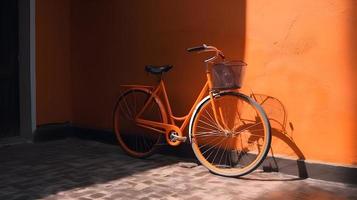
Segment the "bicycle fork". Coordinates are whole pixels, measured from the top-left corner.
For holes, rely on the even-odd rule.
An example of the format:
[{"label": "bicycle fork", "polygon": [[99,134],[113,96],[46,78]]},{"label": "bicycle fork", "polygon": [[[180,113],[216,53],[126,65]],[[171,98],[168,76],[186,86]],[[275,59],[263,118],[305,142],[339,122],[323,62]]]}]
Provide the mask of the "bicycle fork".
[{"label": "bicycle fork", "polygon": [[[222,107],[218,107],[218,111],[217,108],[217,106],[214,100],[214,91],[210,90],[212,91],[209,91],[209,95],[211,100],[211,104],[215,120],[217,124],[218,128],[224,131],[227,131],[228,129],[228,127],[224,119],[223,114]],[[208,71],[208,65],[207,67],[206,74],[208,82],[209,88],[212,88],[212,84],[211,73],[209,69]]]},{"label": "bicycle fork", "polygon": [[217,124],[218,128],[224,131],[228,131],[229,130],[228,126],[225,121],[224,119],[222,107],[217,105],[215,102],[213,94],[213,92],[210,92],[211,104],[214,116],[214,118]]}]

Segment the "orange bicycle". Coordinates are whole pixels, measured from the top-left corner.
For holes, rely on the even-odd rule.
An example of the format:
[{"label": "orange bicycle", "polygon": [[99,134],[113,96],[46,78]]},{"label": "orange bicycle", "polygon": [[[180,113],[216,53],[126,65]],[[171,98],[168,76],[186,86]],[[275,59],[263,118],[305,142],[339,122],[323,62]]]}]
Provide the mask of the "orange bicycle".
[{"label": "orange bicycle", "polygon": [[[271,141],[271,131],[269,121],[262,107],[251,98],[237,91],[241,87],[242,79],[246,66],[245,62],[237,61],[226,61],[223,52],[212,46],[204,45],[187,49],[190,52],[215,52],[214,56],[205,60],[207,80],[188,114],[182,117],[177,117],[173,115],[162,77],[163,73],[167,72],[173,67],[169,65],[159,66],[146,66],[145,71],[160,76],[158,85],[154,86],[132,85],[121,85],[128,88],[119,98],[115,106],[113,117],[114,129],[121,148],[130,156],[142,158],[152,155],[164,140],[171,146],[177,146],[188,139],[198,160],[213,173],[225,176],[241,176],[249,173],[256,169],[265,158],[269,150]],[[183,133],[187,125],[189,125],[189,135]],[[178,121],[182,121],[181,125],[177,125]]]}]

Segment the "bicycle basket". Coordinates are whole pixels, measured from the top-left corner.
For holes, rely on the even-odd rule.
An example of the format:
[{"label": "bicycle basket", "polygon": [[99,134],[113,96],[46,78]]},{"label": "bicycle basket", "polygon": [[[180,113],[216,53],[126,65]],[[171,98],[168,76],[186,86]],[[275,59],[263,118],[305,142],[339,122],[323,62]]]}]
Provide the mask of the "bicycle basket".
[{"label": "bicycle basket", "polygon": [[241,88],[242,84],[242,80],[244,75],[246,66],[247,64],[241,61],[224,61],[226,62],[215,63],[212,67],[211,69],[212,89],[236,89]]}]

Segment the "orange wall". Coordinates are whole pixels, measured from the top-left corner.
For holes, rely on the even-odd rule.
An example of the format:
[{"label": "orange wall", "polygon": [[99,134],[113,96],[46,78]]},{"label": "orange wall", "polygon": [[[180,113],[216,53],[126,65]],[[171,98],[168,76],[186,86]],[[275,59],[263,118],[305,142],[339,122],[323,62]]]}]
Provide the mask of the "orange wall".
[{"label": "orange wall", "polygon": [[[285,108],[284,116],[286,123],[284,137],[290,138],[307,159],[340,164],[357,165],[357,143],[355,119],[357,119],[356,78],[357,54],[356,23],[357,4],[352,0],[321,0],[311,1],[307,0],[245,1],[230,0],[223,3],[214,0],[204,1],[181,1],[177,3],[162,0],[153,2],[149,1],[81,0],[71,0],[70,28],[67,23],[53,27],[49,25],[42,27],[42,34],[46,33],[48,41],[43,43],[54,56],[56,49],[62,49],[64,70],[59,72],[65,81],[37,75],[37,81],[45,83],[38,86],[38,105],[42,106],[38,111],[38,117],[49,122],[64,118],[68,119],[80,126],[103,129],[111,129],[111,112],[116,98],[120,93],[119,84],[138,83],[154,83],[154,79],[143,71],[144,64],[171,64],[175,66],[166,77],[170,98],[173,103],[174,114],[181,115],[187,111],[204,81],[204,68],[200,65],[203,57],[186,53],[184,48],[203,43],[212,44],[222,49],[230,57],[244,60],[249,64],[243,90],[248,94],[252,92],[271,96],[280,100]],[[288,156],[296,156],[291,147],[275,136],[273,142],[274,153]],[[58,61],[54,62],[55,57],[46,58],[43,52],[39,57],[39,62],[50,63],[51,69],[37,66],[52,73],[59,69]],[[54,41],[57,31],[69,33],[65,30],[70,30],[70,44]],[[42,20],[58,20],[56,13],[67,19],[67,8],[66,11],[52,10],[51,17]],[[268,115],[281,115],[282,111],[272,105],[268,106]],[[55,99],[55,91],[47,91],[46,88],[59,88],[63,93],[61,99]],[[51,102],[62,102],[49,113]],[[69,80],[71,84],[63,88],[57,86]]]},{"label": "orange wall", "polygon": [[71,98],[70,93],[71,89],[70,58],[70,0],[36,0],[36,76],[37,124],[56,123],[68,121],[71,119]]},{"label": "orange wall", "polygon": [[229,0],[222,4],[214,0],[204,1],[182,1],[174,3],[170,1],[119,1],[113,0],[99,1],[75,0],[72,5],[72,64],[73,86],[72,94],[73,98],[73,122],[78,125],[96,128],[112,129],[112,111],[116,99],[120,92],[120,84],[133,84],[154,83],[155,77],[148,75],[144,70],[144,66],[148,64],[173,64],[174,68],[166,77],[169,94],[175,115],[182,115],[186,113],[203,85],[205,80],[204,68],[201,62],[203,57],[186,53],[186,48],[208,42],[224,48],[227,55],[232,57],[243,58],[245,26],[244,12],[245,8],[244,1]]},{"label": "orange wall", "polygon": [[304,153],[307,159],[346,164],[357,164],[356,129],[356,116],[357,112],[356,99],[357,84],[356,79],[357,56],[356,41],[357,25],[356,17],[357,1],[338,0],[330,1],[321,0],[287,1],[281,0],[267,1],[247,1],[247,10],[245,59],[249,66],[246,81],[246,87],[252,88],[254,92],[268,94],[281,100],[285,106],[288,113],[289,120],[293,125],[294,131],[289,130],[288,134],[293,134],[295,142]]}]

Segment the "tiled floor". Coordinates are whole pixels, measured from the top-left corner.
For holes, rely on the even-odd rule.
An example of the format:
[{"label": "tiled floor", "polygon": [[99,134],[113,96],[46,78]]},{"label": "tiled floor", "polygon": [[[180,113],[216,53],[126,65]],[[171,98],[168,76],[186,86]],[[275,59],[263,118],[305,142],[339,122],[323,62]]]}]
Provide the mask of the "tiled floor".
[{"label": "tiled floor", "polygon": [[157,155],[145,160],[133,159],[123,154],[118,147],[95,142],[72,139],[68,139],[36,144],[23,144],[0,148],[0,200],[21,199],[134,199],[224,199],[320,199],[357,199],[357,186],[309,179],[301,180],[295,177],[277,173],[265,173],[256,171],[249,175],[239,179],[222,177],[209,173],[202,165],[191,168],[183,167],[183,162],[190,162],[181,158],[171,156]]}]

